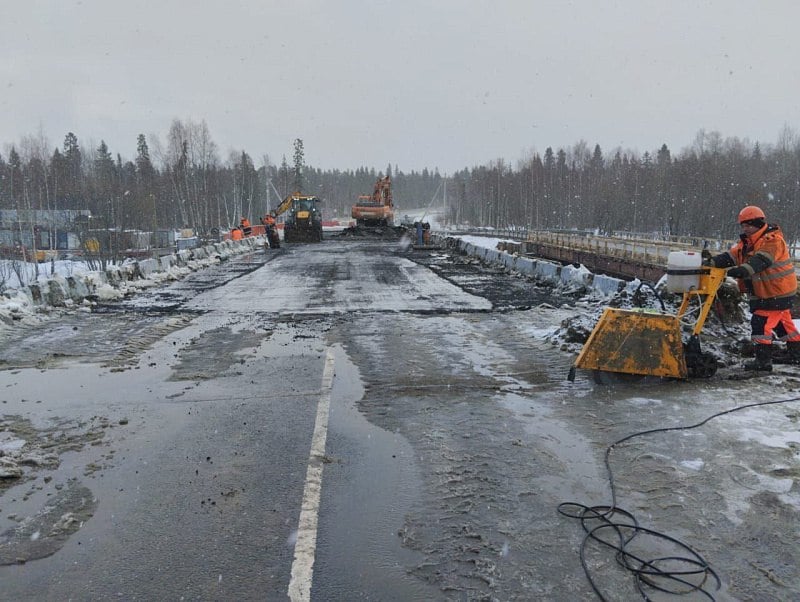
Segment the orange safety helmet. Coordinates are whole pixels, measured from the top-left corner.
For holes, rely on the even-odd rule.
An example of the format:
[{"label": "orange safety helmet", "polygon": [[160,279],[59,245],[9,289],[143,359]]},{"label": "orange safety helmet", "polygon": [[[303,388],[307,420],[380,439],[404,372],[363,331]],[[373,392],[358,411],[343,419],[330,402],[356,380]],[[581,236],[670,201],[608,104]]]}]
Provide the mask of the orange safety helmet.
[{"label": "orange safety helmet", "polygon": [[738,222],[739,224],[753,220],[759,219],[766,220],[766,217],[762,209],[756,206],[747,206],[741,210],[738,216]]}]

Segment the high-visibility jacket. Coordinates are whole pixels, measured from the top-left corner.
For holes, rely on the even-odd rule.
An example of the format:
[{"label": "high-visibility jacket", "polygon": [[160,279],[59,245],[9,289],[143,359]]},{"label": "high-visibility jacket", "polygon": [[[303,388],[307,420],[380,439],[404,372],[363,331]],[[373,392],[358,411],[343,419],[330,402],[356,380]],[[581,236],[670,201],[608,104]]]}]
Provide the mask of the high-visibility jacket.
[{"label": "high-visibility jacket", "polygon": [[233,228],[231,231],[231,239],[234,240],[241,240],[243,237],[243,233],[241,229],[239,228]]},{"label": "high-visibility jacket", "polygon": [[274,226],[276,222],[275,218],[271,215],[267,215],[263,218],[263,222],[265,226],[270,227],[270,226]]},{"label": "high-visibility jacket", "polygon": [[738,279],[740,290],[751,295],[750,309],[785,309],[791,307],[792,301],[797,292],[797,276],[789,254],[788,247],[778,226],[767,224],[749,237],[744,237],[727,252],[736,265],[744,266],[751,274],[749,279]]},{"label": "high-visibility jacket", "polygon": [[240,223],[240,227],[243,228],[247,228],[251,227],[251,225],[250,221],[246,218],[242,218]]}]

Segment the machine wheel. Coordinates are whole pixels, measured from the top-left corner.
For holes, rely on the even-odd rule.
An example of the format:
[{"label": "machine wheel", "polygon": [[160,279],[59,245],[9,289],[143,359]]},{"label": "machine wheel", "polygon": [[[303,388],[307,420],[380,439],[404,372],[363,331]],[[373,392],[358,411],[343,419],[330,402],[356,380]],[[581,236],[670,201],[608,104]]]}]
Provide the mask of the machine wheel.
[{"label": "machine wheel", "polygon": [[717,370],[718,365],[715,357],[709,354],[702,353],[687,358],[687,369],[688,373],[691,378],[710,378],[714,376]]},{"label": "machine wheel", "polygon": [[599,385],[630,384],[636,383],[640,381],[644,378],[644,375],[623,373],[600,370],[593,370],[593,378],[595,383]]}]

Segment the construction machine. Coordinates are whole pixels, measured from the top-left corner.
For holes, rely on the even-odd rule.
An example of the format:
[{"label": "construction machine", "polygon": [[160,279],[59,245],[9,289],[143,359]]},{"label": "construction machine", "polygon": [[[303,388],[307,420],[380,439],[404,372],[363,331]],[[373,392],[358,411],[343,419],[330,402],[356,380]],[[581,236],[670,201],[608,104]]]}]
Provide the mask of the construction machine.
[{"label": "construction machine", "polygon": [[284,213],[288,213],[284,223],[284,239],[285,243],[300,242],[322,242],[323,236],[321,210],[317,207],[322,200],[315,196],[302,195],[298,192],[294,192],[286,197],[280,204],[274,213],[276,217]]},{"label": "construction machine", "polygon": [[387,226],[393,226],[395,217],[391,188],[391,177],[388,175],[376,181],[372,195],[359,195],[356,204],[352,206],[351,215],[356,221],[357,226],[364,227]]},{"label": "construction machine", "polygon": [[[605,384],[619,380],[634,380],[647,376],[681,379],[694,378],[709,378],[717,372],[717,361],[714,355],[701,351],[699,335],[726,274],[725,269],[701,265],[700,253],[682,252],[682,256],[696,255],[696,264],[667,269],[667,291],[676,293],[683,292],[682,304],[675,315],[651,310],[606,308],[583,346],[568,376],[569,380],[574,380],[576,368],[592,371],[596,383]],[[686,341],[682,340],[684,327],[691,332]]]}]

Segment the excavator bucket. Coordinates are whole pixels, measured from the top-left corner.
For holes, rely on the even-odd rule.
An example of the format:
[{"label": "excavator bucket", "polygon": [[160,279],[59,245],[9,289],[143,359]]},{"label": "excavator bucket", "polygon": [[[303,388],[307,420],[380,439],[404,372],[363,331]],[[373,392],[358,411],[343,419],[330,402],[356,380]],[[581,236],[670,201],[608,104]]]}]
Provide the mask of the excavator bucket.
[{"label": "excavator bucket", "polygon": [[605,372],[684,379],[688,376],[679,320],[677,316],[643,311],[606,308],[582,349],[574,364],[576,368]]}]

